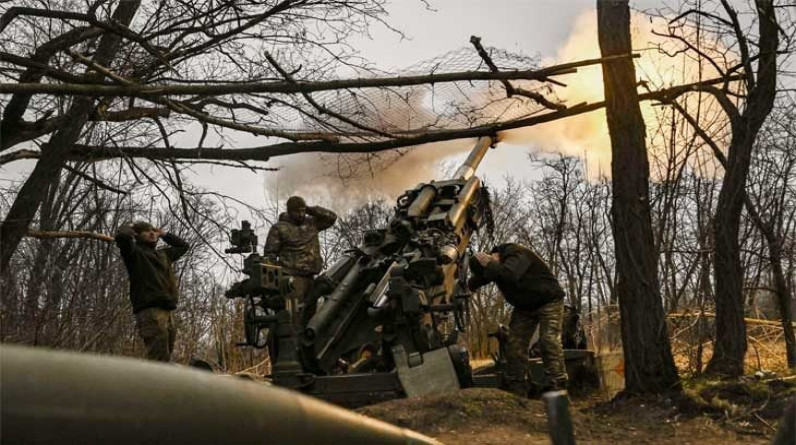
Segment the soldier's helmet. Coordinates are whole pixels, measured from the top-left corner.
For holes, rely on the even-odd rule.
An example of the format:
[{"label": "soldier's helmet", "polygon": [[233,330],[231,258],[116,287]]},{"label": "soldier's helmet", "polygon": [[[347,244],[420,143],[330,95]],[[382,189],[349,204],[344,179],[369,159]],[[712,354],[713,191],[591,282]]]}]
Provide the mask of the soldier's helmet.
[{"label": "soldier's helmet", "polygon": [[288,211],[293,211],[297,210],[301,208],[306,208],[307,206],[305,201],[302,197],[298,196],[291,196],[287,201],[286,207]]}]

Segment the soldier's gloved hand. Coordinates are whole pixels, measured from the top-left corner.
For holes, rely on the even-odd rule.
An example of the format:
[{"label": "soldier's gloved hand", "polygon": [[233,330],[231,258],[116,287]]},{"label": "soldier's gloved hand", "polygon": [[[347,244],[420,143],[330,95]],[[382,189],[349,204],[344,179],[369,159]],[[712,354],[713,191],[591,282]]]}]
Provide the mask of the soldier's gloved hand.
[{"label": "soldier's gloved hand", "polygon": [[475,256],[471,256],[469,259],[469,267],[472,272],[476,274],[483,274],[484,270],[484,268],[480,263]]}]

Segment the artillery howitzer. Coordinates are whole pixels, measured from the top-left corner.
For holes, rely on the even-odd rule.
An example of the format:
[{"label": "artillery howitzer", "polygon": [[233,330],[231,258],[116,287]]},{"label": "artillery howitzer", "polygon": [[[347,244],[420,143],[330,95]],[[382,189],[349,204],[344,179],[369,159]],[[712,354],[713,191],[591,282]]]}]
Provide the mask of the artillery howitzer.
[{"label": "artillery howitzer", "polygon": [[[398,198],[394,214],[386,228],[365,231],[361,245],[348,251],[315,280],[313,298],[323,297],[323,303],[305,326],[296,326],[296,311],[286,300],[290,280],[277,265],[253,252],[244,262],[244,271],[249,277],[227,291],[227,297],[248,299],[245,320],[246,345],[269,348],[273,366],[272,377],[275,384],[297,389],[337,403],[351,406],[408,395],[468,387],[472,381],[467,349],[458,344],[459,332],[464,332],[469,306],[467,283],[466,253],[473,233],[484,224],[489,214],[488,194],[474,173],[492,142],[491,138],[481,138],[451,179],[421,184]],[[257,241],[246,224],[232,238],[233,243],[242,239],[250,244],[238,243],[233,253],[251,252]],[[260,332],[266,327],[269,335],[263,337]]]}]

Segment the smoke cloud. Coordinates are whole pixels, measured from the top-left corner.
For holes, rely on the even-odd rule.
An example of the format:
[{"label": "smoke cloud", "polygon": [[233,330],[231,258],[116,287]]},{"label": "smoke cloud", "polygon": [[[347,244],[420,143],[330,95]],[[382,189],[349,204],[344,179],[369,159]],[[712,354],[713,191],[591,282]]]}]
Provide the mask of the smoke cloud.
[{"label": "smoke cloud", "polygon": [[[502,140],[509,143],[532,146],[536,150],[561,153],[584,158],[587,164],[589,177],[610,176],[611,148],[604,109],[593,112],[528,128],[509,131],[502,134]],[[710,67],[699,67],[698,63],[682,55],[670,57],[661,53],[658,48],[665,48],[673,43],[668,39],[655,34],[654,30],[666,29],[667,21],[661,18],[653,18],[636,12],[632,18],[631,30],[634,50],[642,55],[635,61],[637,78],[652,90],[695,81],[701,76],[705,79],[718,77],[718,73]],[[597,28],[596,14],[589,12],[580,16],[576,21],[571,34],[552,59],[545,61],[546,65],[600,57]],[[583,102],[598,102],[604,99],[603,81],[601,65],[579,68],[577,73],[559,77],[568,87],[555,87],[555,93],[570,106]],[[641,102],[641,111],[648,129],[648,147],[651,156],[666,156],[666,136],[656,133],[655,128],[660,120],[661,107],[653,107],[652,101]],[[716,119],[719,110],[708,102],[700,111],[701,115]],[[686,103],[687,110],[692,107]]]},{"label": "smoke cloud", "polygon": [[446,160],[471,150],[475,143],[475,138],[424,145],[411,149],[366,155],[362,154],[344,155],[303,154],[277,159],[280,171],[267,175],[267,189],[282,199],[295,194],[310,197],[310,201],[324,203],[341,210],[348,209],[368,200],[385,199],[392,201],[400,194],[422,182],[438,179],[449,169]]},{"label": "smoke cloud", "polygon": [[[441,176],[445,162],[470,150],[475,140],[462,140],[426,145],[415,149],[371,155],[360,154],[347,156],[308,154],[294,156],[280,161],[281,173],[268,175],[267,187],[281,198],[294,194],[303,194],[341,209],[348,209],[368,199],[386,198],[391,201],[406,189]],[[532,127],[504,132],[500,134],[501,146],[514,151],[528,146],[533,150],[581,157],[585,159],[589,177],[610,176],[611,151],[605,111],[598,111]],[[654,34],[653,30],[666,29],[667,21],[637,13],[632,19],[632,36],[635,50],[642,56],[635,60],[637,77],[652,89],[656,89],[719,76],[709,67],[699,67],[698,63],[684,56],[670,57],[656,49],[673,43],[667,39]],[[545,66],[600,57],[597,35],[596,13],[588,11],[575,21],[572,32],[552,58],[544,61]],[[554,87],[554,94],[570,106],[583,102],[600,102],[604,96],[601,66],[580,67],[577,73],[558,77],[567,87]],[[640,108],[649,130],[648,145],[651,156],[665,158],[668,135],[655,129],[662,109],[644,101]],[[701,115],[718,121],[718,110],[708,102],[699,106]],[[517,172],[516,165],[506,165],[505,170]],[[680,138],[691,136],[686,128]],[[522,158],[513,154],[509,163]],[[692,104],[685,103],[686,108],[691,110]]]}]

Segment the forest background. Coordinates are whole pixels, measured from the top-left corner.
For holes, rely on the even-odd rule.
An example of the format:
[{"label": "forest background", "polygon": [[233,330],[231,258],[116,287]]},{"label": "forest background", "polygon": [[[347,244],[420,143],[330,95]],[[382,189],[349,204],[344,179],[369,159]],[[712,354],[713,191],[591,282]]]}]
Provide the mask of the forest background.
[{"label": "forest background", "polygon": [[[291,193],[303,193],[312,204],[325,204],[342,214],[338,223],[320,238],[327,263],[358,242],[363,230],[384,225],[391,212],[392,200],[401,190],[445,174],[472,145],[472,138],[393,151],[361,154],[300,154],[282,161],[212,163],[125,154],[99,162],[88,155],[71,159],[43,189],[31,230],[112,234],[123,222],[146,219],[186,237],[195,248],[179,265],[181,299],[176,360],[184,363],[197,356],[228,372],[268,370],[268,358],[261,352],[234,347],[241,338],[241,305],[222,296],[232,280],[238,279],[239,259],[222,254],[228,231],[243,218],[253,219],[261,239]],[[611,215],[610,143],[602,111],[502,134],[496,150],[488,154],[485,176],[491,191],[495,220],[494,238],[476,237],[472,249],[485,250],[495,243],[516,242],[531,246],[547,259],[567,291],[567,302],[580,311],[593,349],[604,351],[620,350],[616,260]],[[661,295],[676,362],[681,373],[700,374],[711,354],[716,310],[713,223],[723,179],[721,158],[684,113],[669,104],[646,104],[641,108],[646,124],[651,178],[649,200]],[[126,275],[114,244],[93,238],[24,238],[3,270],[0,341],[107,354],[141,356],[128,300]],[[745,192],[759,214],[742,213],[739,238],[744,310],[750,342],[746,370],[769,369],[786,372],[785,331],[777,321],[782,315],[777,297],[771,244],[758,219],[777,232],[778,257],[792,307],[796,270],[796,126],[790,42],[793,36],[793,14],[784,2],[778,12],[783,43],[776,99],[754,142]],[[739,11],[738,25],[754,40],[757,23],[752,3],[699,1],[634,13],[634,48],[642,55],[635,64],[644,89],[653,90],[727,74],[726,66],[747,62],[732,26],[725,30],[727,11]],[[348,73],[386,74],[363,60],[353,47],[375,26],[400,36],[402,31],[390,28],[390,12],[382,2],[318,2],[291,3],[312,13],[269,17],[289,31],[269,44],[278,61],[270,65],[271,76],[285,64],[315,80]],[[162,110],[126,108],[144,114],[113,120],[103,111],[117,103],[97,104],[80,136],[87,145],[117,147],[131,144],[177,146],[199,139],[199,146],[248,146],[247,128],[230,128],[202,115],[169,119]],[[49,120],[48,108],[69,109],[64,96],[52,96],[29,111],[41,128],[14,151],[4,152],[0,213],[7,216],[23,185],[14,177],[29,178],[30,167],[18,165],[39,157],[33,148],[60,124]],[[3,78],[18,81],[24,63],[10,56],[41,47],[43,41],[73,27],[70,21],[33,15],[18,30],[3,22]],[[473,296],[468,343],[474,357],[488,357],[497,347],[486,335],[508,319],[510,309],[492,287]],[[492,49],[492,56],[535,66],[598,57],[594,11],[577,20],[556,57],[545,58]],[[602,78],[598,67],[581,69],[566,80],[569,88],[547,87],[541,91],[561,103],[595,102],[602,98]],[[732,122],[720,113],[711,94],[697,93],[683,105],[698,117],[702,129],[725,151],[732,136]],[[469,44],[392,72],[398,76],[444,68],[483,69],[482,60]],[[202,183],[214,174],[236,176],[234,168],[255,172],[256,182]],[[444,101],[440,108],[473,118],[474,109],[463,110]],[[235,47],[232,43],[212,56],[233,59]],[[223,65],[204,65],[206,76],[223,78],[226,73],[209,70]],[[69,9],[73,2],[52,2],[45,9]],[[452,113],[447,128],[468,127]],[[234,111],[239,104],[221,102],[208,105]],[[18,144],[5,131],[3,151]],[[267,191],[236,196],[232,191],[239,188]],[[78,67],[79,53],[59,55]],[[158,9],[144,9],[166,23],[176,17],[158,16]],[[15,6],[35,8],[39,2],[20,2]],[[99,1],[95,10],[111,12],[109,6]],[[440,88],[434,91],[444,98],[455,95]],[[478,119],[499,121],[494,115],[477,115]],[[6,113],[11,95],[1,96]],[[408,118],[396,112],[393,120],[403,122]],[[710,15],[724,18],[712,24]]]}]

